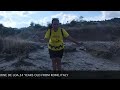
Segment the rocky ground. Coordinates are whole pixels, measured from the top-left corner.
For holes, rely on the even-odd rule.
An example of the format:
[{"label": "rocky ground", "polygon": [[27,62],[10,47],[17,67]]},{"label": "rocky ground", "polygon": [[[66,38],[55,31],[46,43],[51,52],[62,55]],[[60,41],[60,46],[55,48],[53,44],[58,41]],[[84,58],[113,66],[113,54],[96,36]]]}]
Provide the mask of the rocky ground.
[{"label": "rocky ground", "polygon": [[[66,50],[63,57],[62,62],[62,69],[67,71],[71,71],[71,70],[75,71],[79,70],[86,71],[94,71],[92,70],[99,71],[116,70],[120,70],[120,60],[119,56],[108,58],[98,57],[94,55],[89,51],[84,50],[79,47],[75,45],[70,43],[66,43]],[[31,53],[30,53],[28,58],[19,57],[13,60],[7,60],[4,58],[0,58],[0,70],[3,71],[21,70],[28,71],[32,71],[36,70],[41,71],[52,70],[52,65],[51,61],[49,57],[47,46],[44,46],[44,48],[38,49],[38,50]],[[87,45],[87,47],[95,48],[95,46],[92,47],[91,45],[95,45],[97,46],[105,44],[107,47],[108,49],[112,44],[112,42],[84,42],[85,45]],[[72,47],[71,48],[67,50],[68,47]]]}]

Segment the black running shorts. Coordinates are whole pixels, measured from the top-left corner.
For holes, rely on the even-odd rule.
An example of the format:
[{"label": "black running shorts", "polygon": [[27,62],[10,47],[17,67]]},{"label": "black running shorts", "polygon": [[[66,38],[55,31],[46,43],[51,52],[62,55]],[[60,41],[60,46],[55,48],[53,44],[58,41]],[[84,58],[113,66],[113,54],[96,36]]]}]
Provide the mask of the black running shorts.
[{"label": "black running shorts", "polygon": [[64,50],[65,49],[63,49],[59,51],[54,51],[50,49],[49,50],[49,54],[51,59],[54,58],[55,58],[57,57],[62,58]]}]

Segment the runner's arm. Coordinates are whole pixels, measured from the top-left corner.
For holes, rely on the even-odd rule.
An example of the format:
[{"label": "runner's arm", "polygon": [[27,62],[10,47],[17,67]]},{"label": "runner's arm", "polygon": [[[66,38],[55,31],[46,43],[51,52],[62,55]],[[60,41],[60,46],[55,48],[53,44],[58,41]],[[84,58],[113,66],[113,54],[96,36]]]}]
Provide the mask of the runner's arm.
[{"label": "runner's arm", "polygon": [[80,45],[80,43],[69,35],[66,39],[67,39],[73,42],[73,43],[77,43],[75,44]]}]

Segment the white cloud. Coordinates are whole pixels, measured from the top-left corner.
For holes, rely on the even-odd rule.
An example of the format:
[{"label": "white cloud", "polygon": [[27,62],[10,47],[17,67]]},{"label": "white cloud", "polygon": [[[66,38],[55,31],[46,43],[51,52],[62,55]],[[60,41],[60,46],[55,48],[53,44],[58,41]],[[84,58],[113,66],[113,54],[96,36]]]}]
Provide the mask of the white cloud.
[{"label": "white cloud", "polygon": [[10,18],[5,18],[1,21],[0,22],[1,23],[6,27],[14,27],[15,29],[16,25],[16,22],[14,21]]},{"label": "white cloud", "polygon": [[98,21],[105,20],[105,19],[104,15],[97,15],[99,16],[89,17],[85,17],[84,20],[89,21]]},{"label": "white cloud", "polygon": [[[59,18],[59,19],[62,24],[67,23],[67,21],[70,22],[75,19],[75,20],[79,20],[79,16],[75,15],[74,13],[70,14],[69,14],[62,12],[59,13],[54,15],[54,12],[53,15],[46,16],[46,13],[42,11],[0,11],[0,24],[1,22],[4,26],[9,27],[15,27],[19,28],[21,27],[25,27],[29,26],[31,22],[37,23],[43,25],[45,25],[46,26],[48,22],[51,22],[52,18]],[[88,17],[82,16],[84,17],[83,20],[87,20],[88,21],[92,20],[95,21],[109,19],[117,17],[120,17],[120,11],[100,11],[101,13],[100,15],[91,17],[88,14]],[[45,18],[44,16],[45,13]],[[34,16],[35,14],[35,18]],[[42,16],[42,20],[41,18]]]},{"label": "white cloud", "polygon": [[107,19],[116,18],[120,18],[120,11],[101,11],[105,18]]},{"label": "white cloud", "polygon": [[[0,11],[0,17],[1,19],[0,19],[0,23],[2,23],[4,26],[6,26],[6,27],[18,27],[19,28],[25,25],[28,25],[29,23],[28,21],[31,21],[29,19],[31,19],[31,17],[29,15],[36,13],[35,11],[33,12],[33,11]],[[27,19],[28,19],[28,20]],[[27,21],[26,20],[27,20]],[[22,25],[23,24],[23,25]],[[21,26],[20,26],[21,25]]]},{"label": "white cloud", "polygon": [[106,20],[114,18],[120,18],[120,11],[101,11],[101,15],[96,16],[92,17],[88,17],[84,18],[85,20],[90,21],[90,20],[94,21],[98,21],[99,19],[99,21],[103,20],[107,19]]},{"label": "white cloud", "polygon": [[60,13],[55,15],[50,16],[52,17],[50,18],[58,18],[63,15],[63,12]]},{"label": "white cloud", "polygon": [[30,15],[35,13],[36,12],[28,11],[13,11],[11,14],[23,17],[28,17]]},{"label": "white cloud", "polygon": [[42,25],[46,26],[49,21],[50,23],[50,21],[49,17],[44,17],[44,18],[38,21],[35,21]]},{"label": "white cloud", "polygon": [[63,23],[67,23],[67,20],[69,22],[73,20],[73,19],[77,19],[78,17],[76,15],[70,14],[65,14],[62,12],[60,13],[46,17],[45,17],[42,19],[38,21],[35,21],[42,25],[45,25],[46,27],[47,23],[51,23],[53,17],[54,18],[59,18],[60,22]]},{"label": "white cloud", "polygon": [[61,21],[63,22],[61,23],[66,23],[67,21],[70,22],[75,19],[76,20],[79,18],[75,15],[69,14],[64,14],[62,17]]},{"label": "white cloud", "polygon": [[77,16],[73,14],[64,14],[62,11],[61,13],[51,16],[51,18],[59,18],[61,23],[67,23],[67,21],[70,22],[75,19],[75,20],[78,19],[78,16]]},{"label": "white cloud", "polygon": [[16,16],[24,17],[28,16],[28,15],[36,13],[37,12],[29,11],[0,11],[0,15],[6,17],[10,17],[14,15],[14,16],[18,15]]}]

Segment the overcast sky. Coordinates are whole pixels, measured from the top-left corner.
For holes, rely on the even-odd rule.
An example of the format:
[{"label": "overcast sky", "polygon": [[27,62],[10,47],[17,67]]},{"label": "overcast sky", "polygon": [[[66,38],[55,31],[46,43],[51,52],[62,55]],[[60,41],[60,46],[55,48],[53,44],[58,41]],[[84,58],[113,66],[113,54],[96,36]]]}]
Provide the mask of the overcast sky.
[{"label": "overcast sky", "polygon": [[93,21],[102,20],[109,19],[117,17],[120,17],[120,11],[0,11],[0,24],[1,22],[4,26],[9,27],[18,28],[27,27],[29,26],[31,22],[33,22],[37,24],[40,24],[46,26],[48,22],[51,22],[52,18],[56,17],[59,18],[60,22],[62,23],[66,23],[67,21],[69,22],[73,20],[73,19],[78,20],[80,16],[81,16],[85,17],[83,19],[88,21],[93,20]]}]

